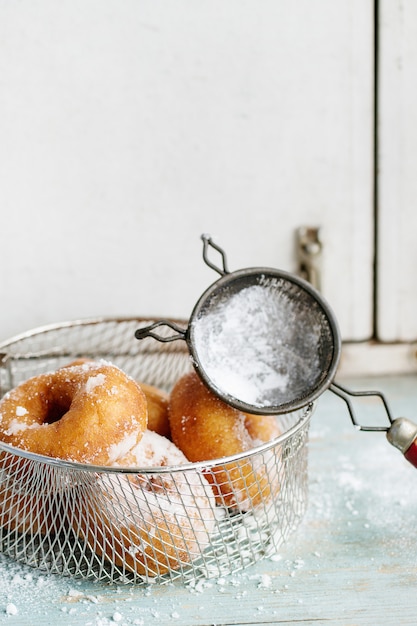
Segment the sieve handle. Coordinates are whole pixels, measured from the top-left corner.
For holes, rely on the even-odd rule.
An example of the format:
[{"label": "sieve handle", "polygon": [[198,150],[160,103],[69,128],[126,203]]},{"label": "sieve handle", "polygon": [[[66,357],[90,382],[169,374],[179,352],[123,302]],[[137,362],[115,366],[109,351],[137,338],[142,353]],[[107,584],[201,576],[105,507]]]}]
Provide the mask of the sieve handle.
[{"label": "sieve handle", "polygon": [[[135,331],[135,338],[141,340],[148,337],[151,337],[161,342],[169,342],[181,339],[185,340],[188,332],[181,327],[174,323],[168,320],[159,320],[146,327],[140,328]],[[168,327],[177,334],[166,336],[153,332],[153,330],[162,326]]]},{"label": "sieve handle", "polygon": [[405,458],[415,467],[417,468],[417,442],[415,439],[414,441],[410,447],[404,454]]},{"label": "sieve handle", "polygon": [[[204,233],[201,237],[203,241],[203,258],[205,262],[209,267],[217,272],[222,276],[229,273],[227,265],[227,259],[226,255],[224,251],[221,247],[214,243],[210,235]],[[220,253],[222,260],[222,269],[216,265],[210,260],[208,255],[210,247]]]},{"label": "sieve handle", "polygon": [[[417,468],[417,425],[405,418],[401,418],[393,419],[389,406],[383,394],[378,391],[352,391],[334,382],[329,387],[330,390],[344,400],[347,406],[352,422],[357,429],[365,431],[385,431],[389,443],[401,451],[404,456],[413,466]],[[390,426],[366,426],[359,424],[356,418],[352,403],[348,396],[359,397],[368,397],[372,396],[377,397],[382,401],[390,423]]]},{"label": "sieve handle", "polygon": [[390,426],[366,426],[359,423],[356,417],[353,405],[349,397],[376,397],[380,399],[383,405],[391,425],[394,421],[388,404],[384,395],[379,391],[353,391],[344,387],[337,383],[333,382],[329,387],[329,390],[339,397],[344,400],[347,406],[352,422],[357,429],[365,431],[387,431]]}]

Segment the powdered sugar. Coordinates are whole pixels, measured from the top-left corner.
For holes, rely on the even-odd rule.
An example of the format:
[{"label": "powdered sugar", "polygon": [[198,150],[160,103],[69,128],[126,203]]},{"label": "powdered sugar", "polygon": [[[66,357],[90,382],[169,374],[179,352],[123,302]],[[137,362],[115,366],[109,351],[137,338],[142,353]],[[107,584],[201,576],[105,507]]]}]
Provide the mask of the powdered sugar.
[{"label": "powdered sugar", "polygon": [[300,305],[297,298],[288,295],[288,291],[280,291],[276,282],[260,279],[260,284],[253,285],[218,301],[214,297],[208,307],[192,324],[194,347],[202,368],[216,388],[227,396],[257,407],[277,406],[295,400],[321,376],[321,366],[318,355],[322,326],[322,318],[317,311],[310,312],[314,307],[302,306],[303,315],[299,314]]},{"label": "powdered sugar", "polygon": [[111,444],[109,447],[109,462],[112,464],[119,460],[119,459],[127,454],[137,442],[138,437],[138,433],[135,431],[127,435],[117,444]]},{"label": "powdered sugar", "polygon": [[193,472],[166,474],[139,475],[135,478],[121,476],[116,482],[111,475],[103,476],[100,485],[104,495],[110,505],[105,507],[111,512],[110,524],[127,525],[130,529],[129,536],[138,540],[124,547],[129,554],[142,552],[147,544],[152,545],[152,536],[158,537],[160,531],[154,526],[159,523],[172,525],[172,535],[178,539],[185,533],[189,540],[192,549],[197,550],[209,544],[209,534],[214,530],[214,497],[210,487],[202,475]]},{"label": "powdered sugar", "polygon": [[[101,475],[98,481],[97,501],[91,502],[90,507],[102,516],[106,525],[105,540],[111,550],[112,533],[119,533],[120,527],[126,540],[120,548],[126,558],[145,562],[150,567],[149,572],[156,567],[152,555],[154,542],[163,551],[175,558],[185,550],[196,554],[209,543],[210,535],[215,525],[214,509],[215,505],[214,496],[210,485],[200,473],[195,471],[176,472],[117,475]],[[144,434],[140,443],[114,465],[134,467],[135,463],[144,467],[170,466],[187,463],[187,459],[170,440],[148,430]],[[165,528],[169,529],[169,535],[165,532]],[[165,557],[161,554],[162,564]]]},{"label": "powdered sugar", "polygon": [[6,605],[6,609],[5,611],[8,616],[14,616],[18,614],[18,609],[16,605],[10,602]]},{"label": "powdered sugar", "polygon": [[150,430],[146,430],[141,440],[131,451],[130,465],[134,465],[138,467],[152,467],[175,466],[182,464],[187,463],[187,458],[172,442],[165,438]]},{"label": "powdered sugar", "polygon": [[8,436],[12,436],[18,434],[19,432],[23,432],[27,430],[39,428],[42,426],[37,423],[29,424],[20,421],[16,419],[10,421],[9,428],[3,433]]},{"label": "powdered sugar", "polygon": [[106,380],[106,376],[102,373],[99,373],[98,375],[92,376],[89,377],[86,382],[86,391],[88,394],[90,393],[97,387],[105,384]]}]

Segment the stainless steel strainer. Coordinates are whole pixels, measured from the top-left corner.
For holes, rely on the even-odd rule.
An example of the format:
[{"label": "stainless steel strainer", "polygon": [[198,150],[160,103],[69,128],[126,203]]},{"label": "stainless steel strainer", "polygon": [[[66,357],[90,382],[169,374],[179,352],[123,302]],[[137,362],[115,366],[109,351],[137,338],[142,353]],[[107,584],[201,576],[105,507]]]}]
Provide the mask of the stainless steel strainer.
[{"label": "stainless steel strainer", "polygon": [[[417,427],[404,417],[394,421],[384,395],[378,391],[351,392],[334,381],[341,350],[341,337],[334,313],[321,294],[307,282],[292,274],[272,268],[258,267],[229,272],[225,252],[207,235],[203,235],[203,261],[222,276],[200,296],[193,310],[186,330],[171,324],[166,320],[160,320],[146,328],[139,328],[135,334],[138,339],[149,337],[165,342],[181,339],[186,341],[196,370],[204,381],[218,396],[231,405],[248,412],[260,414],[279,414],[305,407],[328,389],[344,400],[354,425],[361,430],[387,431],[388,440],[402,451],[410,462],[417,466]],[[358,424],[350,396],[377,396],[383,403],[389,422],[388,426],[365,426]],[[211,249],[220,254],[222,261],[222,268],[211,261],[208,254]],[[166,325],[175,333],[160,335],[157,328]]]},{"label": "stainless steel strainer", "polygon": [[[47,572],[77,578],[87,578],[116,583],[164,583],[175,580],[193,583],[198,579],[217,577],[236,572],[276,552],[295,530],[303,518],[307,504],[308,431],[313,408],[311,404],[304,408],[278,417],[282,436],[240,454],[204,462],[158,467],[126,468],[86,465],[38,455],[0,443],[0,551],[15,560]],[[137,342],[134,337],[136,328],[149,326],[156,318],[138,318],[77,320],[35,329],[0,344],[0,396],[29,378],[54,370],[80,357],[109,360],[137,380],[169,391],[179,378],[192,369],[188,351],[184,343]],[[209,498],[197,497],[211,476],[217,478],[221,474],[240,506],[235,508]],[[187,321],[167,320],[178,328],[186,328]],[[253,484],[245,479],[252,471],[258,478]],[[155,537],[149,531],[144,538],[140,532],[156,526]],[[138,552],[147,558],[132,560],[132,555]]]}]

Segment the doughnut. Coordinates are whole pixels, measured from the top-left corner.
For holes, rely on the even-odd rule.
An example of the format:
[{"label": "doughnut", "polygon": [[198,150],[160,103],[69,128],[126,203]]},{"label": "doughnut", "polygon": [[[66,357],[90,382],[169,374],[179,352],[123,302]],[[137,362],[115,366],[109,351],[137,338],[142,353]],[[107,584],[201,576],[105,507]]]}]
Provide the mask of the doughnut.
[{"label": "doughnut", "polygon": [[[103,473],[98,476],[97,483],[84,498],[80,498],[81,510],[75,532],[86,539],[91,549],[98,555],[128,572],[144,577],[155,577],[177,569],[197,558],[208,544],[215,524],[214,510],[215,502],[211,488],[201,473],[189,469],[184,471],[137,473]],[[183,453],[168,439],[147,429],[140,442],[124,457],[115,462],[115,467],[150,468],[178,466],[188,462]]]},{"label": "doughnut", "polygon": [[[139,387],[116,367],[104,362],[96,363],[83,361],[70,364],[54,372],[33,377],[6,394],[0,402],[0,440],[10,445],[32,452],[58,458],[86,463],[109,464],[115,461],[140,440],[146,428],[147,417],[145,396]],[[0,525],[21,532],[27,531],[43,534],[53,534],[62,530],[62,521],[65,516],[62,503],[67,502],[70,487],[61,480],[59,469],[3,450],[0,455]]]},{"label": "doughnut", "polygon": [[[168,394],[155,386],[139,381],[137,382],[147,398],[148,418],[148,422],[147,426],[150,430],[154,431],[163,436],[169,437],[170,431],[168,416]],[[67,367],[90,362],[90,359],[81,357],[64,367]]]},{"label": "doughnut", "polygon": [[168,394],[159,389],[154,386],[140,382],[138,383],[147,398],[148,416],[148,429],[153,431],[163,436],[170,438],[170,429],[168,415]]},{"label": "doughnut", "polygon": [[91,359],[84,357],[80,357],[63,366],[62,367],[68,368],[80,365],[84,365],[84,364],[93,362],[92,359]]},{"label": "doughnut", "polygon": [[[171,392],[169,402],[169,417],[172,439],[191,462],[213,460],[245,452],[280,435],[280,431],[275,417],[246,414],[228,405],[207,388],[194,370],[178,379]],[[278,492],[279,486],[277,478],[268,476],[267,455],[259,456],[214,466],[204,473],[212,486],[218,504],[243,511],[258,505]]]},{"label": "doughnut", "polygon": [[0,402],[0,440],[13,446],[39,454],[67,460],[108,466],[122,456],[140,440],[147,426],[147,406],[146,397],[136,382],[125,374],[117,367],[104,361],[96,362],[92,361],[63,367],[53,372],[38,375],[24,382],[6,394]]}]

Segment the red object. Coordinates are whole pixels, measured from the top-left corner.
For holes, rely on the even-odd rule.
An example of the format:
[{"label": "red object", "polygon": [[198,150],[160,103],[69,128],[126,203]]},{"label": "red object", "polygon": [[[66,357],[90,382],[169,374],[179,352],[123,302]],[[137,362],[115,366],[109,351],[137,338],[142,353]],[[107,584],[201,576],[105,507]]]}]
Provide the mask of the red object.
[{"label": "red object", "polygon": [[390,443],[401,451],[405,457],[413,466],[417,468],[417,425],[405,418],[397,418],[392,423],[387,432],[387,438]]},{"label": "red object", "polygon": [[417,468],[417,439],[415,439],[412,443],[410,447],[405,451],[404,455],[407,460],[413,465]]}]

